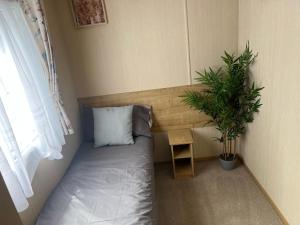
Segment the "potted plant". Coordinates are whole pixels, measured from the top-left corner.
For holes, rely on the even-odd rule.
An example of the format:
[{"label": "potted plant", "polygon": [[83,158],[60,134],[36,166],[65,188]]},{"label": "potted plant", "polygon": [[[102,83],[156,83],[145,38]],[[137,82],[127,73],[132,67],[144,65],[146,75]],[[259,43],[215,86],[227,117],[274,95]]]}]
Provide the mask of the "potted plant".
[{"label": "potted plant", "polygon": [[211,117],[211,121],[216,125],[216,129],[220,131],[221,137],[216,139],[223,144],[223,150],[219,157],[222,167],[227,170],[235,168],[237,157],[236,141],[239,136],[244,133],[246,124],[252,122],[254,118],[253,115],[258,112],[262,104],[260,102],[260,93],[263,87],[256,87],[255,82],[250,82],[249,75],[249,68],[257,56],[257,54],[254,55],[252,51],[249,47],[249,43],[247,43],[244,52],[237,57],[233,54],[228,54],[225,50],[225,55],[221,57],[225,65],[215,70],[210,68],[202,73],[196,72],[199,76],[195,79],[207,87],[202,91],[187,91],[183,97],[183,101],[188,105],[197,110],[205,113]]}]

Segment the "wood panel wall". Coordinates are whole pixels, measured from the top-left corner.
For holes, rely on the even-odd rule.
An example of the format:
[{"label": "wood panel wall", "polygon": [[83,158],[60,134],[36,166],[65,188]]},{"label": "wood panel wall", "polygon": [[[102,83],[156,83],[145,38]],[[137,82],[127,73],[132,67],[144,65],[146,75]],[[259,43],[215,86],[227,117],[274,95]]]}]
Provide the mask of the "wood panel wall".
[{"label": "wood panel wall", "polygon": [[132,104],[140,104],[152,106],[153,116],[153,131],[166,131],[174,129],[203,127],[203,126],[207,125],[209,118],[206,114],[196,111],[183,103],[181,97],[186,91],[197,90],[201,91],[204,87],[199,84],[195,85],[189,85],[167,88],[158,89],[126,93],[108,95],[83,98],[79,98],[78,100],[81,105],[92,107],[97,107],[120,106]]}]

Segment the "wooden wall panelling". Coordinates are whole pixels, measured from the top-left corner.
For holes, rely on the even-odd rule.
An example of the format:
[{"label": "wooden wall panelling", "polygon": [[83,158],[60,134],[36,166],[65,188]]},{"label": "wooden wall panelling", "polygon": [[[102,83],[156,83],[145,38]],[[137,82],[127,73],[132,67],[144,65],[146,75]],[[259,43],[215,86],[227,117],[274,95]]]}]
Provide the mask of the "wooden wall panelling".
[{"label": "wooden wall panelling", "polygon": [[190,85],[167,88],[158,89],[143,91],[116,94],[83,98],[78,98],[79,104],[92,107],[97,107],[120,106],[132,104],[138,104],[151,105],[153,109],[153,131],[166,131],[174,129],[189,128],[202,127],[206,125],[209,117],[203,113],[196,111],[183,103],[181,96],[188,90],[203,90],[203,86],[199,84],[194,85]]}]

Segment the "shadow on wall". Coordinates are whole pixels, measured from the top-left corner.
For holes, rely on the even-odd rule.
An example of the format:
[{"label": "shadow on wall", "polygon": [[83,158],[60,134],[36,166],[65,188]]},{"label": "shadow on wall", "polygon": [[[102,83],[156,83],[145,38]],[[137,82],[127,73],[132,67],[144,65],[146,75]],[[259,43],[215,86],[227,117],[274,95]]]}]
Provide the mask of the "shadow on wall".
[{"label": "shadow on wall", "polygon": [[157,133],[153,133],[155,153],[154,151],[154,161],[157,162],[162,162],[171,161],[171,153],[169,144],[168,140],[168,136],[166,132],[155,132]]},{"label": "shadow on wall", "polygon": [[194,149],[194,156],[196,159],[199,158],[203,158],[217,156],[221,153],[222,147],[222,146],[219,142],[214,140],[215,137],[220,137],[220,133],[214,128],[216,127],[204,127],[202,128],[197,128],[193,129]]}]

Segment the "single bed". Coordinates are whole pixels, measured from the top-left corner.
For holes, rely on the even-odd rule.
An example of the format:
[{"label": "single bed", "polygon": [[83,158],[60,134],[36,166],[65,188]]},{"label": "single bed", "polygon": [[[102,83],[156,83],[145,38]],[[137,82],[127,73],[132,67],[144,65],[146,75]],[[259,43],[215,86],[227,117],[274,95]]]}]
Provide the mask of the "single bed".
[{"label": "single bed", "polygon": [[153,183],[153,143],[152,138],[141,136],[135,137],[135,144],[131,145],[109,146],[94,148],[92,143],[83,143],[66,174],[48,200],[37,221],[37,225],[150,225],[154,224],[153,207]]}]

